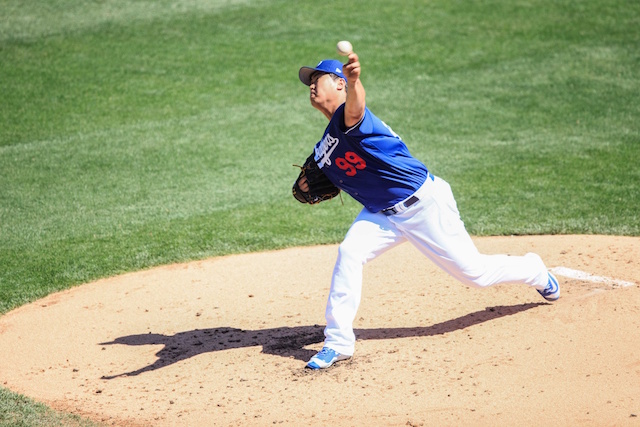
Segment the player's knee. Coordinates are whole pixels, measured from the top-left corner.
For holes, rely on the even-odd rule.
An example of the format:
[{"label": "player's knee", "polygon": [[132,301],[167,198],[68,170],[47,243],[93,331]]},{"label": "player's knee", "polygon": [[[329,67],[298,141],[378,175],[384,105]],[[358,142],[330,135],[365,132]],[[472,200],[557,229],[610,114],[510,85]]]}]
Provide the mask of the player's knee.
[{"label": "player's knee", "polygon": [[483,264],[478,264],[474,266],[468,265],[460,269],[457,275],[459,280],[469,287],[478,288],[485,288],[491,286],[493,283],[487,270]]},{"label": "player's knee", "polygon": [[358,264],[363,265],[367,262],[368,258],[368,252],[363,250],[362,245],[357,244],[357,242],[350,240],[345,240],[339,245],[338,252],[338,258],[341,262]]}]

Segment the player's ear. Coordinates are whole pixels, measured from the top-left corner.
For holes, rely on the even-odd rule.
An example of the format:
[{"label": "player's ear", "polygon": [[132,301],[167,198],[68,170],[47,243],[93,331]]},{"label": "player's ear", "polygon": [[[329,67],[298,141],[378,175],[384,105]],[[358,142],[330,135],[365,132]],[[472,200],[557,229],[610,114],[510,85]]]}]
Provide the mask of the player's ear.
[{"label": "player's ear", "polygon": [[345,80],[341,78],[338,78],[337,81],[337,89],[340,90],[346,90],[347,85]]}]

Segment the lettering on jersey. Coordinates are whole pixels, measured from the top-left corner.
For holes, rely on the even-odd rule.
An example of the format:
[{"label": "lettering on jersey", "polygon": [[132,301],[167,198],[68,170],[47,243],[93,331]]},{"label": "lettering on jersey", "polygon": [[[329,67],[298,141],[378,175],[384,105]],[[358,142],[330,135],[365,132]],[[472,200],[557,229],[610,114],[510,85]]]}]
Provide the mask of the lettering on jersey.
[{"label": "lettering on jersey", "polygon": [[326,165],[331,166],[331,161],[330,157],[332,153],[338,145],[340,139],[332,137],[328,132],[324,137],[320,143],[315,149],[315,159],[317,163],[319,168],[323,168]]}]

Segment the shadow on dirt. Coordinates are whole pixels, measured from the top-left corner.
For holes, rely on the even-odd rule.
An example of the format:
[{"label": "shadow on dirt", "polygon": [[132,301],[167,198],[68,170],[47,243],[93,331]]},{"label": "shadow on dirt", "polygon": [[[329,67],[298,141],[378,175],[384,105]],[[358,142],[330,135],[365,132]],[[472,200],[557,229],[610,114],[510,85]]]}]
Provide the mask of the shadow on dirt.
[{"label": "shadow on dirt", "polygon": [[[110,342],[101,343],[98,345],[112,345],[116,344],[133,346],[148,345],[165,345],[156,355],[158,359],[152,364],[136,370],[115,375],[103,376],[102,379],[111,379],[123,376],[134,376],[179,362],[204,353],[256,346],[262,346],[263,353],[306,361],[315,354],[315,350],[304,349],[308,345],[320,343],[324,340],[323,327],[318,325],[308,326],[282,327],[258,330],[245,330],[227,327],[185,331],[170,335],[151,333],[119,337]],[[518,305],[489,307],[484,310],[468,314],[464,316],[429,326],[404,328],[389,328],[355,329],[357,340],[396,339],[400,338],[433,336],[464,329],[479,324],[499,318],[513,315],[548,303],[528,303]]]}]

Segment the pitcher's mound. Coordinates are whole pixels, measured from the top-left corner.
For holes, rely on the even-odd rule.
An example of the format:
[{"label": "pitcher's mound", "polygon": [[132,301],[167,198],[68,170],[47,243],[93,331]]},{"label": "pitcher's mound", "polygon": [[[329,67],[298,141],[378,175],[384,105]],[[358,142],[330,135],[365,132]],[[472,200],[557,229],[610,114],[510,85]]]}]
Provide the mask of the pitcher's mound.
[{"label": "pitcher's mound", "polygon": [[221,257],[193,263],[167,266],[99,281],[56,294],[0,317],[0,384],[54,407],[116,425],[180,426],[277,425],[492,425],[592,425],[640,426],[640,238],[601,236],[527,236],[474,239],[482,252],[520,255],[531,251],[540,254],[548,266],[558,273],[563,297],[558,302],[547,304],[536,291],[523,285],[499,286],[484,290],[470,289],[449,278],[407,243],[366,265],[363,298],[355,323],[358,340],[354,357],[320,373],[303,369],[305,361],[322,347],[325,302],[337,249],[336,245]]}]

